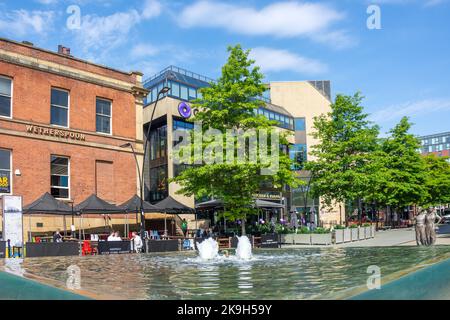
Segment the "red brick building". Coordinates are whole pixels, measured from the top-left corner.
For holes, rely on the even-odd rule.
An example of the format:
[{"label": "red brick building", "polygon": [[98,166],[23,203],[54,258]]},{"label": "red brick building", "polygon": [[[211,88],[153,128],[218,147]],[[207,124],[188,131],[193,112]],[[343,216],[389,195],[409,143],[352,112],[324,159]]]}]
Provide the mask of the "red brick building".
[{"label": "red brick building", "polygon": [[78,204],[94,193],[111,203],[121,204],[138,192],[138,180],[135,161],[131,148],[122,148],[125,143],[132,143],[139,156],[138,160],[142,161],[142,104],[147,92],[141,85],[142,75],[138,72],[123,72],[75,58],[65,51],[53,52],[38,48],[29,43],[20,43],[0,38],[0,194],[22,195],[24,205],[35,200],[45,192],[49,192],[60,199]]}]

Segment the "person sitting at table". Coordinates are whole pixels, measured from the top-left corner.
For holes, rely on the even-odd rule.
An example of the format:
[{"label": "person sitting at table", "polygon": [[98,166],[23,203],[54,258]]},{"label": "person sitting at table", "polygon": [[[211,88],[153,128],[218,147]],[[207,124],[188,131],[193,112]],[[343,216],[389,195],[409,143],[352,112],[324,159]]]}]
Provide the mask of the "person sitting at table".
[{"label": "person sitting at table", "polygon": [[140,236],[139,236],[136,231],[132,232],[132,240],[134,244],[134,249],[136,253],[138,253],[142,252],[143,244],[143,242]]},{"label": "person sitting at table", "polygon": [[114,241],[122,241],[122,238],[120,236],[120,232],[118,231],[116,231],[114,235]]},{"label": "person sitting at table", "polygon": [[115,241],[115,233],[113,229],[107,239],[107,241]]},{"label": "person sitting at table", "polygon": [[61,234],[60,233],[60,229],[57,229],[53,236],[53,242],[59,243],[63,242],[63,239]]}]

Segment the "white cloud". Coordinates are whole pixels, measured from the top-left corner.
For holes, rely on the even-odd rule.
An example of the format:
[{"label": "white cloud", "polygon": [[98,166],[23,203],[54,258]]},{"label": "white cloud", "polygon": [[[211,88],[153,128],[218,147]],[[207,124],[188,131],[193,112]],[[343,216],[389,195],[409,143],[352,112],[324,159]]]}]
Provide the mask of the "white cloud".
[{"label": "white cloud", "polygon": [[215,1],[209,1],[201,0],[184,8],[177,19],[180,26],[185,28],[200,27],[209,27],[222,28],[231,32],[248,35],[263,36],[272,36],[282,38],[290,38],[304,36],[314,39],[318,36],[324,36],[330,32],[330,29],[333,24],[344,19],[345,15],[326,4],[292,1],[280,2],[268,5],[260,9],[246,6]]},{"label": "white cloud", "polygon": [[161,12],[161,6],[159,2],[155,0],[147,0],[144,4],[143,9],[139,11],[136,9],[130,9],[127,11],[114,13],[108,16],[88,15],[82,16],[81,29],[72,31],[75,33],[76,39],[83,48],[85,52],[89,52],[100,49],[106,51],[125,43],[128,39],[129,33],[135,26],[144,21],[159,16]]},{"label": "white cloud", "polygon": [[383,4],[390,5],[398,5],[415,4],[419,4],[423,6],[424,7],[431,7],[439,5],[448,2],[448,0],[366,0],[367,3],[385,5]]},{"label": "white cloud", "polygon": [[404,104],[390,106],[382,109],[374,113],[369,117],[376,122],[380,121],[385,122],[394,120],[399,119],[404,116],[416,116],[434,113],[440,111],[446,110],[450,110],[450,99],[424,99],[424,100],[402,103]]},{"label": "white cloud", "polygon": [[52,29],[53,21],[55,15],[53,11],[29,11],[22,9],[20,10],[15,10],[8,12],[0,13],[0,32],[9,35],[22,37],[31,33],[42,35],[45,34]]},{"label": "white cloud", "polygon": [[161,9],[161,4],[157,1],[151,0],[147,0],[144,5],[144,8],[142,12],[142,18],[147,19],[148,19],[159,16],[161,13],[162,7]]},{"label": "white cloud", "polygon": [[160,48],[147,44],[142,43],[136,45],[132,48],[130,53],[132,58],[141,58],[154,56],[156,55],[160,52]]},{"label": "white cloud", "polygon": [[256,61],[256,65],[260,66],[263,72],[269,72],[292,71],[307,74],[319,74],[327,71],[327,66],[319,61],[301,56],[288,51],[264,47],[258,47],[251,50],[250,57]]},{"label": "white cloud", "polygon": [[57,0],[34,0],[37,2],[45,5],[55,4],[59,1]]}]

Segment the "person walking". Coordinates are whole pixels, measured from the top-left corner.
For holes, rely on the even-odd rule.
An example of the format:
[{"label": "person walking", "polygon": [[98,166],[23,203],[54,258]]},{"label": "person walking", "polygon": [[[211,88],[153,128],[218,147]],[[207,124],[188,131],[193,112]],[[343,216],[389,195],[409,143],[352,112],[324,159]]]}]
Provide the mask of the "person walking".
[{"label": "person walking", "polygon": [[186,220],[187,219],[183,219],[181,224],[181,228],[184,236],[185,237],[187,236],[188,224]]}]

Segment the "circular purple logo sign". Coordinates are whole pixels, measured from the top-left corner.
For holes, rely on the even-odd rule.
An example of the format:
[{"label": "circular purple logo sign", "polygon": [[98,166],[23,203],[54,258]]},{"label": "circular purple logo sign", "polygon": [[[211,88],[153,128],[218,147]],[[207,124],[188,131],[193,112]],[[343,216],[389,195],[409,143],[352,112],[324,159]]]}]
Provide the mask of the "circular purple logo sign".
[{"label": "circular purple logo sign", "polygon": [[184,118],[188,118],[190,117],[192,112],[191,108],[189,104],[185,102],[181,102],[178,107],[178,111],[180,115]]}]

